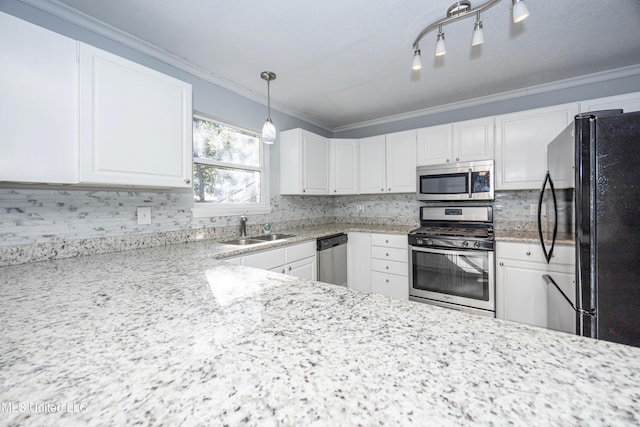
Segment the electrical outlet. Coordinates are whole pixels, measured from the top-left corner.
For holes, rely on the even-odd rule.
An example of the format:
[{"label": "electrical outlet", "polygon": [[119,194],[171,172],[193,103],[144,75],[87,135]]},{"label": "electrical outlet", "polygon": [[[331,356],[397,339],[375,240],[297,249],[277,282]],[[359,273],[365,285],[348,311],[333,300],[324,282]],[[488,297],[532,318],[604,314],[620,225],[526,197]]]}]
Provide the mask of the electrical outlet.
[{"label": "electrical outlet", "polygon": [[146,225],[151,224],[151,207],[138,207],[137,210],[138,224],[141,225]]},{"label": "electrical outlet", "polygon": [[360,204],[358,204],[356,208],[358,214],[359,213],[363,213],[364,211],[364,205]]}]

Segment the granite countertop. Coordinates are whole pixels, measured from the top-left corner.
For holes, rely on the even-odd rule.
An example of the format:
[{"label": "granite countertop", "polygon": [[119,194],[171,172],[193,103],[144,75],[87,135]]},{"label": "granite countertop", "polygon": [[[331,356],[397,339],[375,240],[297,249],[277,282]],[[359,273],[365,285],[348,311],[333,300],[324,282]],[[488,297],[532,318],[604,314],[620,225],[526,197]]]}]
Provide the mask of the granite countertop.
[{"label": "granite countertop", "polygon": [[201,242],[3,267],[0,271],[0,323],[4,329],[0,347],[0,424],[7,425],[174,425],[183,423],[206,425],[473,425],[627,425],[640,423],[640,349],[482,317],[418,303],[398,300],[227,263],[211,257],[212,242]]}]

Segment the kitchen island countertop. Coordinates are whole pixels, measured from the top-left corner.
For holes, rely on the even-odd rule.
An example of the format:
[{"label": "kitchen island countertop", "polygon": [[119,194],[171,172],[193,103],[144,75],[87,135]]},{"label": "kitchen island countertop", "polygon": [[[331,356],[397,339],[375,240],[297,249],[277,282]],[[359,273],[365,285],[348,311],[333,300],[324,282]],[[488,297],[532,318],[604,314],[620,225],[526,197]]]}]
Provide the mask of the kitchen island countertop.
[{"label": "kitchen island countertop", "polygon": [[398,300],[221,262],[212,257],[210,241],[18,265],[0,268],[2,340],[0,346],[0,425],[176,425],[181,423],[205,425],[563,425],[636,425],[640,423],[640,349],[467,314],[419,303]]}]

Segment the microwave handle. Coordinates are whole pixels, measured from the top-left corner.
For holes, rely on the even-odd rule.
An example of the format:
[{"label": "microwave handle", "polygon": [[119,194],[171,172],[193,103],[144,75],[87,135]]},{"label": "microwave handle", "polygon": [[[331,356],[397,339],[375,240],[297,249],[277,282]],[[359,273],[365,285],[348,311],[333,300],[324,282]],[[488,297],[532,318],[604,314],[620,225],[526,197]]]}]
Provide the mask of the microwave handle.
[{"label": "microwave handle", "polygon": [[474,169],[470,168],[468,170],[468,194],[470,199],[473,198],[472,189],[472,174],[473,170]]}]

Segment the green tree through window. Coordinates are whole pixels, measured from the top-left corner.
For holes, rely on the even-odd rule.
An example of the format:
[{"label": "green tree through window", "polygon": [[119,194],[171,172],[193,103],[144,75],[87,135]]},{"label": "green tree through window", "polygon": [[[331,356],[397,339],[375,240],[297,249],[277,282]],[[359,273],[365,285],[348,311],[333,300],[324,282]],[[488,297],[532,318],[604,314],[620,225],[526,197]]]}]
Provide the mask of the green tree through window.
[{"label": "green tree through window", "polygon": [[228,126],[196,115],[193,120],[193,177],[194,199],[195,203],[225,204],[259,204],[261,200],[261,186],[263,158],[259,135],[248,131]]}]

